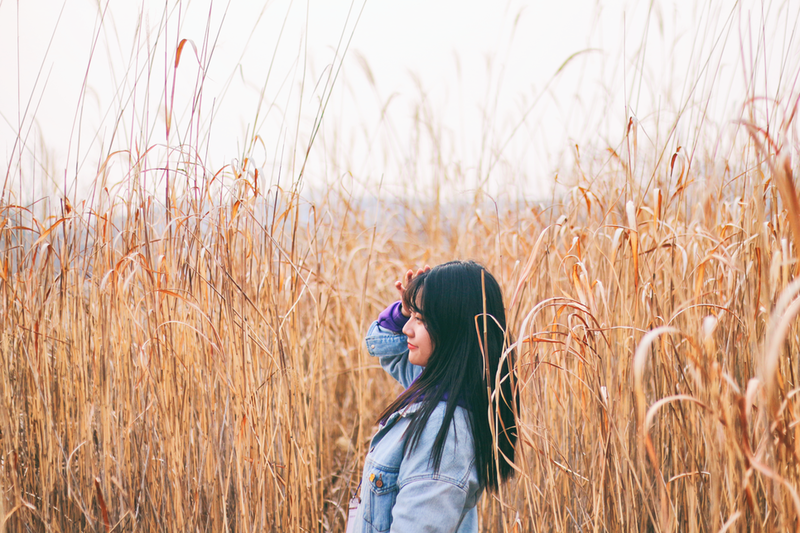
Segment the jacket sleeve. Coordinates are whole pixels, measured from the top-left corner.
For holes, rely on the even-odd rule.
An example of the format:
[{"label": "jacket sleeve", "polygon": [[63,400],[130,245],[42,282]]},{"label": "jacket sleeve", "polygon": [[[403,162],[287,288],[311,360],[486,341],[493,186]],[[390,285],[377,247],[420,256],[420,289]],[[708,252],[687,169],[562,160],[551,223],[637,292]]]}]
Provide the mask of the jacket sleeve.
[{"label": "jacket sleeve", "polygon": [[407,337],[401,333],[395,333],[379,325],[376,320],[370,327],[365,340],[368,352],[372,356],[379,358],[381,366],[406,389],[422,371],[422,367],[413,364],[408,361],[408,354]]},{"label": "jacket sleeve", "polygon": [[431,445],[440,426],[434,420],[436,412],[429,420],[417,446],[404,457],[398,475],[398,493],[392,512],[391,533],[415,532],[434,533],[456,532],[475,504],[481,493],[474,464],[474,452],[468,427],[462,424],[456,434],[454,425],[450,428],[443,451],[441,464],[438,472],[434,473],[431,464]]}]

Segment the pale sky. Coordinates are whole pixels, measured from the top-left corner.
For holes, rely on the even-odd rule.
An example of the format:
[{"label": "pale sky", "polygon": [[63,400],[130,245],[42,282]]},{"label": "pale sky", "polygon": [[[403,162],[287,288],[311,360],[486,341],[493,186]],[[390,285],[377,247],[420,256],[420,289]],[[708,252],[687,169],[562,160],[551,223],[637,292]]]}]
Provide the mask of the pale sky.
[{"label": "pale sky", "polygon": [[[587,151],[618,147],[630,114],[639,120],[642,143],[662,144],[668,131],[675,146],[694,143],[698,123],[704,126],[704,145],[730,134],[749,93],[775,103],[763,105],[765,122],[796,96],[800,49],[797,39],[799,1],[595,0],[532,1],[328,0],[254,2],[197,0],[164,1],[0,0],[0,154],[21,195],[35,197],[56,189],[74,196],[86,195],[102,161],[111,151],[150,147],[167,159],[165,105],[173,107],[169,146],[196,146],[209,172],[248,156],[273,183],[297,174],[330,73],[338,73],[306,173],[308,187],[345,181],[372,191],[381,181],[392,194],[421,190],[450,179],[453,192],[467,194],[481,182],[495,194],[534,194],[548,190],[555,174],[572,163],[575,144]],[[127,170],[120,160],[108,180],[120,182]],[[173,68],[178,41],[188,39],[177,70]],[[335,52],[342,37],[341,53],[352,35],[340,72]],[[205,73],[202,92],[195,89]],[[685,118],[671,126],[680,111]],[[248,151],[256,131],[256,148]]]}]

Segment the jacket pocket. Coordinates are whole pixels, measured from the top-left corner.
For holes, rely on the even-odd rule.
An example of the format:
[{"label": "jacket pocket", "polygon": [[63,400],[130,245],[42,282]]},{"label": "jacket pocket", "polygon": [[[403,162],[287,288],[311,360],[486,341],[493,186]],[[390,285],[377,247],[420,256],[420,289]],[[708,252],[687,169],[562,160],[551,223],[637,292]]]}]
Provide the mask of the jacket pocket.
[{"label": "jacket pocket", "polygon": [[373,463],[368,466],[365,480],[368,491],[361,491],[366,493],[367,498],[362,497],[364,507],[363,514],[363,519],[372,526],[373,531],[382,532],[390,530],[392,520],[392,509],[396,500],[398,489],[397,481],[398,472]]}]

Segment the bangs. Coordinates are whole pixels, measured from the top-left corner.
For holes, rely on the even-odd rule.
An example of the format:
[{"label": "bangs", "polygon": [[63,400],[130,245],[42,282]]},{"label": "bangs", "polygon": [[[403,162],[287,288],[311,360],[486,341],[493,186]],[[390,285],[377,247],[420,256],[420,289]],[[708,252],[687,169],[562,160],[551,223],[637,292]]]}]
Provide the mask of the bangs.
[{"label": "bangs", "polygon": [[424,311],[422,305],[422,292],[424,285],[424,280],[427,276],[427,272],[414,277],[407,287],[403,295],[403,304],[409,311],[417,313],[424,316]]}]

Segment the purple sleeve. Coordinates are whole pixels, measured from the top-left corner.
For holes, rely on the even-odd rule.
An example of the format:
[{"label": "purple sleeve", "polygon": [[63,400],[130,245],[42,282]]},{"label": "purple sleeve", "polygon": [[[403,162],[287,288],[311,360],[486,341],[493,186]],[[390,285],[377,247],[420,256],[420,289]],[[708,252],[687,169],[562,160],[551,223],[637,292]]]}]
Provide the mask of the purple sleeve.
[{"label": "purple sleeve", "polygon": [[379,316],[378,321],[378,325],[393,332],[400,333],[409,318],[403,315],[401,309],[402,303],[401,301],[397,301],[386,308]]}]

